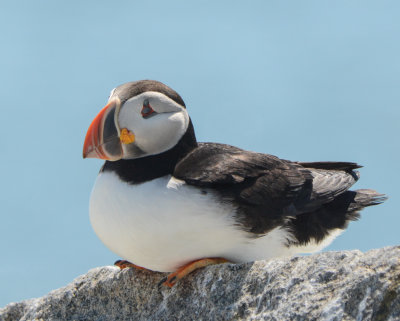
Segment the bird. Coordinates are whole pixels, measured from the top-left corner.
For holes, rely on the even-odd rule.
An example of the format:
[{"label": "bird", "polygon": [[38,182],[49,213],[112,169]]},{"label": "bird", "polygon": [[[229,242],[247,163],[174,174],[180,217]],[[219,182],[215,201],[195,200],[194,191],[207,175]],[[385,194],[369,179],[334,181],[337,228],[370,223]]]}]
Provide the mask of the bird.
[{"label": "bird", "polygon": [[87,130],[83,148],[83,157],[106,160],[96,179],[89,201],[89,215],[91,224],[98,237],[110,250],[122,258],[114,264],[121,268],[133,268],[170,273],[160,283],[171,288],[181,279],[196,269],[214,264],[248,262],[319,251],[331,243],[335,237],[344,231],[350,222],[358,219],[360,210],[368,206],[379,204],[386,200],[386,196],[370,189],[349,190],[359,178],[358,163],[333,161],[305,162],[284,160],[272,155],[245,150],[223,143],[197,142],[193,124],[182,98],[176,91],[161,82],[153,80],[140,80],[122,84],[111,91],[107,104],[94,119]]}]

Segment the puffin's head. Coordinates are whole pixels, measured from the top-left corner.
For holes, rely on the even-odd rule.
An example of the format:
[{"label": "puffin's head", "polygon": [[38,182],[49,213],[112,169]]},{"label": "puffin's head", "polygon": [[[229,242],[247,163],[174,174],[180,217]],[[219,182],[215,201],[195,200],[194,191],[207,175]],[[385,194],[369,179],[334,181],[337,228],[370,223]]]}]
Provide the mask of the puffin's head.
[{"label": "puffin's head", "polygon": [[83,149],[83,158],[99,158],[114,161],[122,159],[132,159],[152,155],[159,154],[168,150],[175,146],[185,133],[188,128],[190,120],[182,98],[173,90],[160,82],[148,80],[143,80],[124,84],[112,90],[107,104],[94,119],[87,132]]}]

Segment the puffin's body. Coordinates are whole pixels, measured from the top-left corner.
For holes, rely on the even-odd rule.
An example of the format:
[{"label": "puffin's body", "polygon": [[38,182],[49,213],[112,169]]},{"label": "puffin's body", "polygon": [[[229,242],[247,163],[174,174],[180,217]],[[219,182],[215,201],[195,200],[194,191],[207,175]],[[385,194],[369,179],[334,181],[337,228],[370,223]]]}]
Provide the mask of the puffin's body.
[{"label": "puffin's body", "polygon": [[94,120],[88,131],[84,146],[84,157],[94,157],[106,159],[94,186],[90,202],[90,219],[95,232],[108,248],[126,260],[150,270],[166,272],[174,271],[188,263],[199,259],[220,257],[233,262],[243,262],[317,251],[329,244],[347,225],[349,221],[357,219],[361,208],[382,202],[385,197],[371,190],[348,191],[358,179],[357,164],[342,162],[327,162],[305,163],[282,160],[274,156],[246,151],[228,145],[212,143],[197,143],[193,127],[182,98],[173,90],[159,82],[146,80],[121,85],[112,91],[107,105]]}]

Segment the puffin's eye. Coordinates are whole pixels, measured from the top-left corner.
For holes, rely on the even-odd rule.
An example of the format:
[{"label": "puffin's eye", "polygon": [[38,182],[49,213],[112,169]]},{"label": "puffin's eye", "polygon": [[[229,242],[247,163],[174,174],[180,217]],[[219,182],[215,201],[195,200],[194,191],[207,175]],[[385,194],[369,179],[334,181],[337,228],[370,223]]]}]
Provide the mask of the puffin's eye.
[{"label": "puffin's eye", "polygon": [[143,118],[145,118],[145,119],[155,115],[156,114],[157,114],[150,105],[148,100],[146,100],[143,102],[143,106],[141,112]]}]

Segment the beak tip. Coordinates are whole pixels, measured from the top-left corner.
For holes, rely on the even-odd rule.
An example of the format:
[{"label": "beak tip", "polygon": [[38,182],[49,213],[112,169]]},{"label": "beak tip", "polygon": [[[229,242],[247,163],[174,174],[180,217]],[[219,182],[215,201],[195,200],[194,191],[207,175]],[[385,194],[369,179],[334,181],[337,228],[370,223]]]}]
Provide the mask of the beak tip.
[{"label": "beak tip", "polygon": [[90,158],[91,156],[92,153],[93,155],[93,149],[85,145],[83,151],[82,150],[82,155],[83,159]]},{"label": "beak tip", "polygon": [[104,159],[104,156],[106,155],[100,155],[94,151],[92,150],[87,150],[83,151],[82,155],[83,159],[92,158],[99,158]]}]

